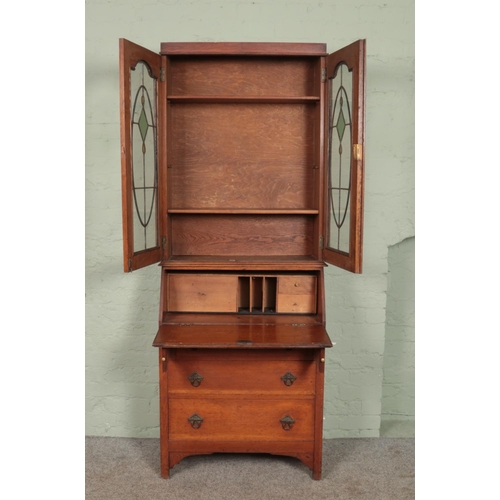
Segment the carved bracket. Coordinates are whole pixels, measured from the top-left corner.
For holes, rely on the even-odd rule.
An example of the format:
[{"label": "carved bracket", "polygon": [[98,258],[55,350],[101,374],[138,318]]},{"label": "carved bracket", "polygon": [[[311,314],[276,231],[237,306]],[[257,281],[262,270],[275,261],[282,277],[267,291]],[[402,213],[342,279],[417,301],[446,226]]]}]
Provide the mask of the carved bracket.
[{"label": "carved bracket", "polygon": [[290,386],[294,383],[293,382],[298,378],[291,373],[292,372],[287,372],[286,374],[281,377],[281,379],[286,386]]}]

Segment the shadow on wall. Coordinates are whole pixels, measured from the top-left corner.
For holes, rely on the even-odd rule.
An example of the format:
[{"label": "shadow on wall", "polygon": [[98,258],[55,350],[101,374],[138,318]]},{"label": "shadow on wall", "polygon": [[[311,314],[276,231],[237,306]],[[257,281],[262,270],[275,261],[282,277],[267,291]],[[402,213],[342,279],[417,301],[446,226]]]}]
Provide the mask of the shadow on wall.
[{"label": "shadow on wall", "polygon": [[381,437],[414,437],[415,405],[415,272],[415,237],[410,237],[389,248],[388,259],[388,282],[386,316],[385,348],[384,353],[381,428]]}]

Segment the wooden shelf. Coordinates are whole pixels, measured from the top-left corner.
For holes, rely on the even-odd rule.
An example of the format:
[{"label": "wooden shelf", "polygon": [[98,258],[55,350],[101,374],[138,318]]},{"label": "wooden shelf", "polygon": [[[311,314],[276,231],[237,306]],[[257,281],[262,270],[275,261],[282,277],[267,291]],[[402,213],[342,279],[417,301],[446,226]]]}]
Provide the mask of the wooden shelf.
[{"label": "wooden shelf", "polygon": [[175,255],[160,264],[167,269],[200,270],[233,270],[286,271],[317,270],[327,266],[324,262],[318,260],[312,256],[257,256],[253,255],[249,256],[244,256],[240,255],[234,256],[229,255],[223,256],[189,255]]},{"label": "wooden shelf", "polygon": [[267,215],[315,215],[319,213],[319,210],[315,209],[227,209],[205,208],[196,209],[172,208],[167,210],[168,213],[173,214],[234,214]]},{"label": "wooden shelf", "polygon": [[167,100],[171,102],[180,103],[256,103],[287,104],[299,104],[320,102],[320,96],[240,96],[218,95],[208,96],[210,95],[184,95],[182,96],[168,95]]}]

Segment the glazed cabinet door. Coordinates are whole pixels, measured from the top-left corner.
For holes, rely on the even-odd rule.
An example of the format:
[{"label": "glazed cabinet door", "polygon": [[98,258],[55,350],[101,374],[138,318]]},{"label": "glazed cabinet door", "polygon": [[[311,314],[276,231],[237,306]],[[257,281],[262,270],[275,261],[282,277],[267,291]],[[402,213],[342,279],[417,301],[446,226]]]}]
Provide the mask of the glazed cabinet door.
[{"label": "glazed cabinet door", "polygon": [[362,249],[364,173],[365,84],[365,40],[360,40],[326,57],[327,70],[325,124],[326,147],[325,190],[325,217],[323,258],[326,262],[355,273],[362,273]]},{"label": "glazed cabinet door", "polygon": [[120,39],[120,108],[122,183],[122,210],[124,253],[124,271],[129,272],[159,262],[161,258],[161,231],[159,219],[162,181],[158,166],[160,161],[159,154],[164,150],[161,144],[164,112],[162,95],[165,91],[161,76],[163,75],[161,56],[150,51],[125,39]]}]

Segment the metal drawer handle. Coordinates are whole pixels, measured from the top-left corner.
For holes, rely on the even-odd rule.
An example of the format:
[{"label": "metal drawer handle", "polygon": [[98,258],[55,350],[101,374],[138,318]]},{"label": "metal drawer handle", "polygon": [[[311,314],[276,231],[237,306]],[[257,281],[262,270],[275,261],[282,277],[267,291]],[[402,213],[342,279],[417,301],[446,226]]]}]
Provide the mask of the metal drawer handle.
[{"label": "metal drawer handle", "polygon": [[295,421],[291,416],[287,414],[286,416],[281,419],[280,420],[280,424],[281,422],[283,428],[285,431],[290,430],[295,422]]},{"label": "metal drawer handle", "polygon": [[188,379],[193,387],[198,387],[201,383],[203,380],[205,378],[196,372],[195,372],[188,376]]},{"label": "metal drawer handle", "polygon": [[204,419],[202,417],[195,413],[187,419],[191,425],[193,429],[199,429]]},{"label": "metal drawer handle", "polygon": [[298,378],[291,373],[292,372],[287,372],[286,374],[281,377],[281,379],[286,386],[290,386],[294,383],[293,382]]}]

